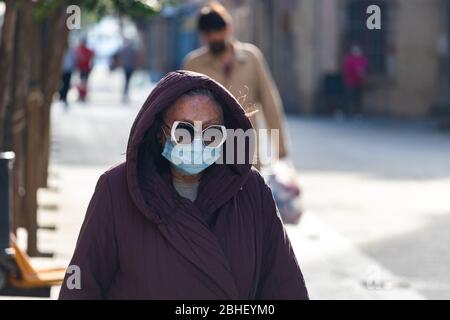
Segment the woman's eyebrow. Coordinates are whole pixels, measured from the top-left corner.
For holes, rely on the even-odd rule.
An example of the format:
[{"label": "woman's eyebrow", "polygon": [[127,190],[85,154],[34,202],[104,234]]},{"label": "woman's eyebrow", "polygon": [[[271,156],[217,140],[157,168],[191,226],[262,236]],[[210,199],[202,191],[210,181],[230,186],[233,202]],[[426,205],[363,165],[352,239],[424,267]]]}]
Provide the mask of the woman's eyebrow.
[{"label": "woman's eyebrow", "polygon": [[[218,116],[218,117],[202,122],[201,121],[203,127],[211,125],[215,125],[222,124],[223,120],[222,117]],[[194,122],[197,122],[187,119],[182,119],[178,120],[186,123],[188,123],[194,126]]]},{"label": "woman's eyebrow", "polygon": [[222,124],[223,120],[220,116],[213,119],[203,122],[203,125],[208,125],[215,124],[213,125]]},{"label": "woman's eyebrow", "polygon": [[194,122],[190,120],[186,119],[180,119],[182,120],[177,120],[179,121],[191,124],[192,125],[194,125]]}]

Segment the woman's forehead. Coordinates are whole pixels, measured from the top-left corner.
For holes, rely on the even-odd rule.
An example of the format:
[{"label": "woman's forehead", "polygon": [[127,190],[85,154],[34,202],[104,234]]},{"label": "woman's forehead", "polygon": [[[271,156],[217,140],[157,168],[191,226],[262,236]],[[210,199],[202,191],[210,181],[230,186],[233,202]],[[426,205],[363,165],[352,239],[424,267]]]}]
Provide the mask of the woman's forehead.
[{"label": "woman's forehead", "polygon": [[171,121],[181,121],[192,122],[197,121],[206,122],[219,121],[223,120],[223,114],[222,109],[215,100],[208,96],[202,95],[198,95],[194,96],[184,96],[177,100],[168,110],[165,115],[165,119]]}]

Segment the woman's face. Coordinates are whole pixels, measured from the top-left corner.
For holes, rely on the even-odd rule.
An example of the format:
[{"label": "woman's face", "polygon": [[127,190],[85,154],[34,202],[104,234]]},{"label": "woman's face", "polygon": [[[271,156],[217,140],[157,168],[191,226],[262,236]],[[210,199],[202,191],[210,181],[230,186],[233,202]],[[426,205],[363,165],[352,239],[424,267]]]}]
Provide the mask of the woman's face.
[{"label": "woman's face", "polygon": [[170,128],[175,121],[182,121],[190,123],[199,129],[202,130],[212,125],[224,125],[223,113],[221,108],[211,97],[204,95],[197,95],[195,96],[183,96],[176,101],[169,109],[166,113],[164,119],[164,123]]}]

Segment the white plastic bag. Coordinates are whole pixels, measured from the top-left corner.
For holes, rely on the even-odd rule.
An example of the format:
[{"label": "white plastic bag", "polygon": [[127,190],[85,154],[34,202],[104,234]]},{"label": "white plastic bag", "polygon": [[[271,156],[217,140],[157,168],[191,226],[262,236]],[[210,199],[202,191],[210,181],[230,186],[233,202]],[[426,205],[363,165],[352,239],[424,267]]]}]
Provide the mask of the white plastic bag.
[{"label": "white plastic bag", "polygon": [[283,222],[287,224],[298,224],[302,215],[301,198],[301,190],[297,178],[296,170],[291,161],[287,160],[279,160],[271,166],[262,169],[262,173],[272,191],[273,196]]}]

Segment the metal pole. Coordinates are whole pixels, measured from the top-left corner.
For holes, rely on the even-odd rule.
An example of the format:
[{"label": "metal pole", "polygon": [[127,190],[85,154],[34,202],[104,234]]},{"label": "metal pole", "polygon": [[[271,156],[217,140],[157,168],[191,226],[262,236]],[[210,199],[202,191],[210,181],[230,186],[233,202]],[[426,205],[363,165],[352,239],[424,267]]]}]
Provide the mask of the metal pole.
[{"label": "metal pole", "polygon": [[11,220],[12,212],[12,171],[13,163],[15,156],[14,152],[1,152],[0,155],[0,257],[7,256],[9,251],[10,245]]}]

